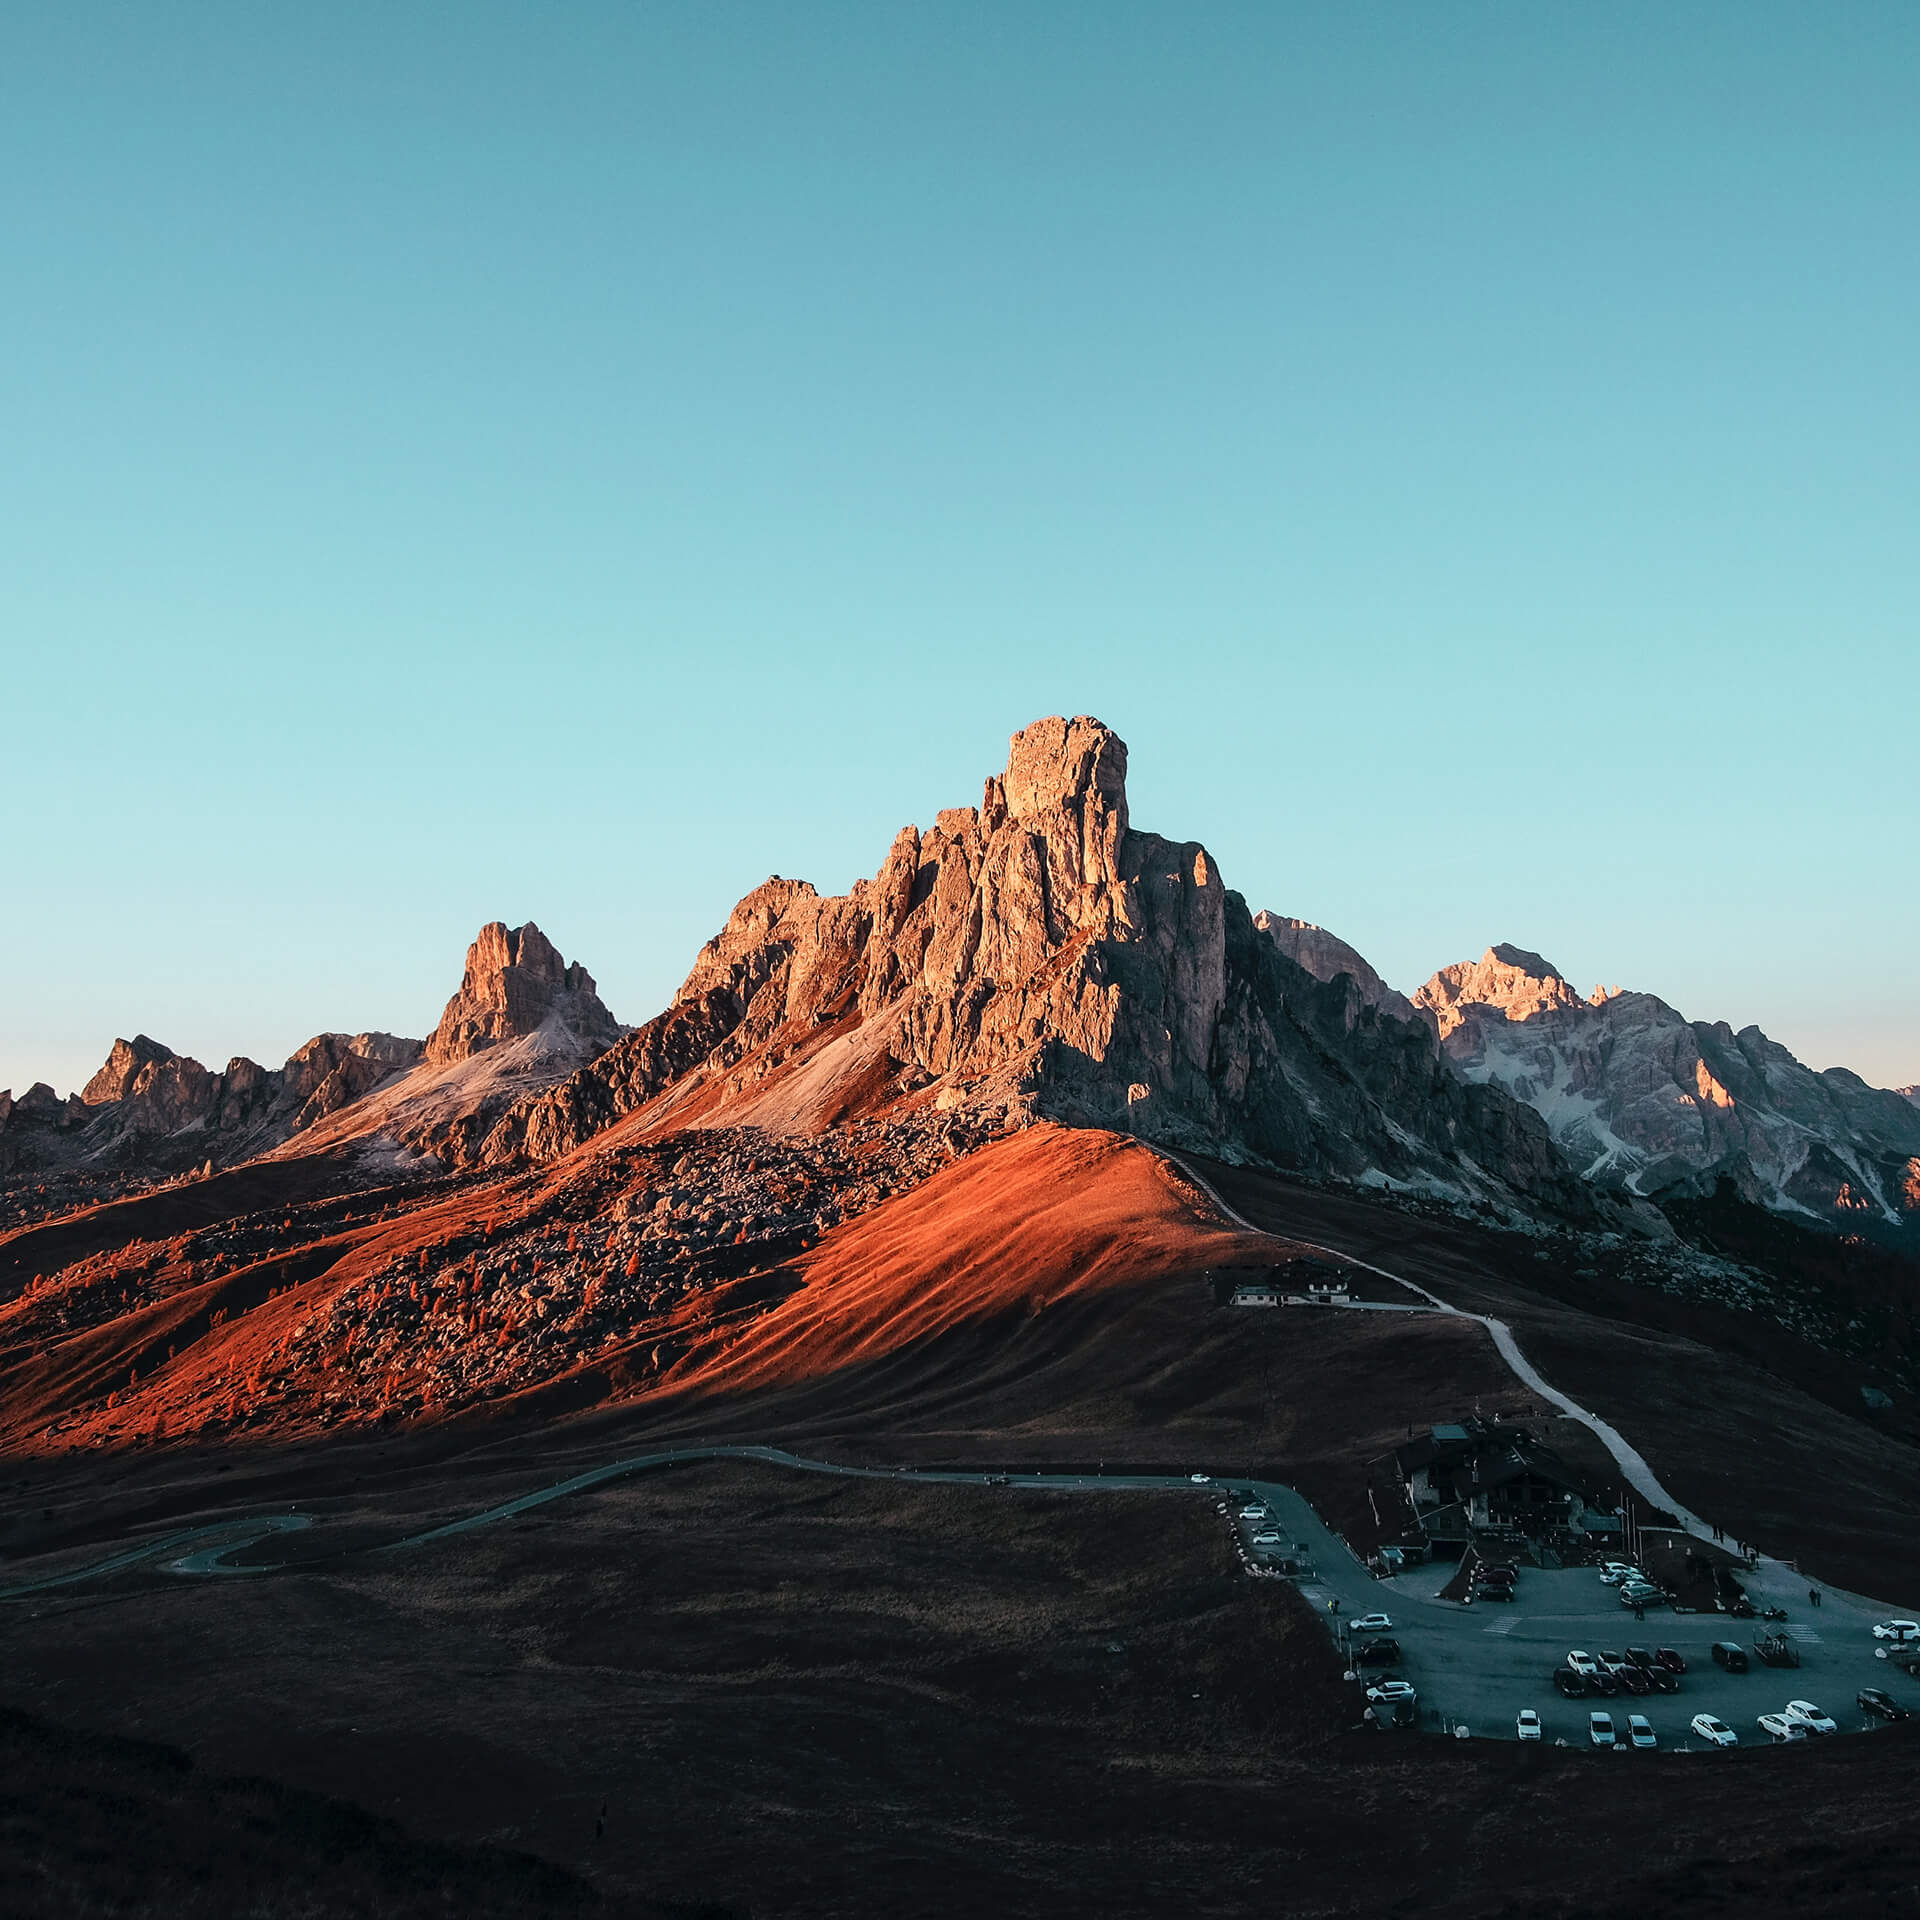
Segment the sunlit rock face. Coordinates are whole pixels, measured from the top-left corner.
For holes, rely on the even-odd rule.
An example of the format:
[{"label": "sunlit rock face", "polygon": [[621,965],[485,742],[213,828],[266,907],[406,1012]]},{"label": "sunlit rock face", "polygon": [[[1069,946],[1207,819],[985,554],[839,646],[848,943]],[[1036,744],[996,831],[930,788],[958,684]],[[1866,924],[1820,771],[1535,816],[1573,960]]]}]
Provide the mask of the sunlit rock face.
[{"label": "sunlit rock face", "polygon": [[1725,1023],[1690,1022],[1654,995],[1601,989],[1584,998],[1542,957],[1512,946],[1495,946],[1481,958],[1441,970],[1413,996],[1464,1078],[1502,1086],[1540,1113],[1576,1165],[1592,1179],[1646,1193],[1707,1191],[1725,1175],[1752,1199],[1825,1218],[1898,1222],[1919,1209],[1907,1169],[1920,1149],[1920,1109],[1898,1092],[1874,1089],[1846,1069],[1811,1070],[1754,1026],[1736,1032]]},{"label": "sunlit rock face", "polygon": [[551,1030],[557,1042],[571,1041],[587,1055],[611,1045],[623,1031],[599,998],[593,978],[579,962],[569,965],[537,926],[530,922],[515,930],[494,921],[483,927],[469,949],[461,987],[449,1001],[424,1053],[428,1066],[448,1066],[497,1045]]},{"label": "sunlit rock face", "polygon": [[671,1007],[551,1092],[512,1111],[485,1144],[483,1158],[559,1154],[651,1102],[682,1112],[695,1097],[758,1124],[805,1128],[843,1117],[856,1096],[871,1110],[904,1102],[989,1106],[1360,1179],[1527,1193],[1581,1205],[1580,1190],[1533,1113],[1450,1072],[1425,1025],[1395,1013],[1376,976],[1318,978],[1257,924],[1204,847],[1135,829],[1128,812],[1126,744],[1097,719],[1042,719],[1013,737],[1004,771],[987,779],[980,805],[943,810],[928,829],[903,828],[875,876],[837,897],[777,876],[746,896],[700,955]]}]

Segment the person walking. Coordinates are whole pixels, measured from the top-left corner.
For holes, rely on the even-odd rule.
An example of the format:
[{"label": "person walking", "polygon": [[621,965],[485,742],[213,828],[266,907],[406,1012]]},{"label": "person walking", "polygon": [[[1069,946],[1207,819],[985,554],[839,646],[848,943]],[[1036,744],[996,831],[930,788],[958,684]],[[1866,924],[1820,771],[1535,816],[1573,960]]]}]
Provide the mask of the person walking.
[{"label": "person walking", "polygon": [[1821,1594],[1819,1588],[1815,1587],[1809,1589],[1809,1601],[1811,1606],[1818,1608],[1821,1604]]}]

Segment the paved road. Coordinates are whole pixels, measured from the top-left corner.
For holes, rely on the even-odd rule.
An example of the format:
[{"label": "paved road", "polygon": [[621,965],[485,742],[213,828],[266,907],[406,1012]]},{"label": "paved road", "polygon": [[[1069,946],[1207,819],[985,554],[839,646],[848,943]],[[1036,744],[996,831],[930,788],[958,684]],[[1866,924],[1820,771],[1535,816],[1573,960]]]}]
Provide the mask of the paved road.
[{"label": "paved road", "polygon": [[1508,1325],[1498,1319],[1461,1310],[1417,1282],[1332,1247],[1267,1232],[1236,1211],[1196,1169],[1176,1155],[1165,1156],[1208,1197],[1224,1216],[1244,1231],[1312,1249],[1390,1281],[1418,1295],[1434,1311],[1471,1321],[1486,1329],[1504,1361],[1528,1389],[1592,1431],[1606,1447],[1629,1484],[1646,1499],[1674,1514],[1686,1530],[1711,1540],[1714,1529],[1666,1490],[1642,1455],[1614,1427],[1549,1384],[1524,1356]]}]

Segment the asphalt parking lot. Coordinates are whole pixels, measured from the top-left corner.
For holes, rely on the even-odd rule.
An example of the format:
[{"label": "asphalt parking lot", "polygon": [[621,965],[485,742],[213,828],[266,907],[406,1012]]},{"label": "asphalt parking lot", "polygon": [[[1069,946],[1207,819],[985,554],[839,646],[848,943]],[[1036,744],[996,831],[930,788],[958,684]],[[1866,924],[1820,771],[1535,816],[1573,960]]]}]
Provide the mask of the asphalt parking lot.
[{"label": "asphalt parking lot", "polygon": [[[1879,1728],[1855,1704],[1861,1687],[1879,1686],[1901,1704],[1920,1713],[1920,1682],[1875,1656],[1872,1622],[1895,1615],[1916,1617],[1911,1606],[1878,1605],[1823,1588],[1820,1607],[1809,1604],[1808,1581],[1780,1562],[1767,1562],[1742,1580],[1757,1605],[1781,1604],[1790,1616],[1782,1628],[1801,1651],[1801,1668],[1768,1668],[1750,1653],[1753,1640],[1776,1624],[1713,1613],[1677,1614],[1658,1606],[1637,1621],[1592,1568],[1547,1570],[1521,1567],[1514,1602],[1459,1604],[1435,1596],[1455,1568],[1433,1564],[1377,1581],[1295,1492],[1271,1483],[1233,1481],[1267,1506],[1286,1545],[1265,1552],[1276,1559],[1307,1548],[1301,1592],[1326,1615],[1331,1630],[1370,1611],[1390,1614],[1403,1657],[1396,1667],[1361,1671],[1398,1673],[1418,1688],[1421,1730],[1442,1732],[1462,1724],[1476,1737],[1514,1738],[1517,1715],[1528,1707],[1540,1714],[1544,1741],[1588,1745],[1588,1712],[1607,1710],[1624,1740],[1627,1714],[1644,1714],[1663,1748],[1712,1752],[1689,1728],[1694,1714],[1713,1713],[1733,1727],[1743,1747],[1770,1742],[1755,1722],[1795,1698],[1813,1701],[1847,1733]],[[1571,1649],[1622,1653],[1627,1645],[1675,1648],[1688,1662],[1679,1693],[1565,1699],[1551,1677]],[[1726,1673],[1713,1662],[1709,1647],[1722,1638],[1748,1647],[1751,1667],[1745,1675]],[[1256,1528],[1237,1518],[1244,1499],[1232,1498],[1228,1510],[1244,1541]]]}]

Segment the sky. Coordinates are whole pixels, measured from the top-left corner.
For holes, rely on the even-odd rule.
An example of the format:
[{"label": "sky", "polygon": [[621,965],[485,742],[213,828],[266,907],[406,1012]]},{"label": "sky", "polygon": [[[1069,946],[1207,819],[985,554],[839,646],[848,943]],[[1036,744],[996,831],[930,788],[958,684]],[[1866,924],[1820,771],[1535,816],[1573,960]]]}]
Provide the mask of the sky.
[{"label": "sky", "polygon": [[975,800],[1015,728],[1050,712],[1095,713],[1128,739],[1135,824],[1205,843],[1248,902],[1332,926],[1403,989],[1501,939],[1542,951],[1580,985],[1624,983],[1890,1085],[1920,1081],[1920,537],[1920,11],[1908,6],[1071,6],[409,5],[105,7],[71,0],[0,12],[0,1086],[80,1086],[119,1034],[273,1064],[318,1030],[429,1032],[482,922],[536,920],[629,1022],[659,1011],[738,895],[776,871],[837,891],[877,868],[897,827]]}]

